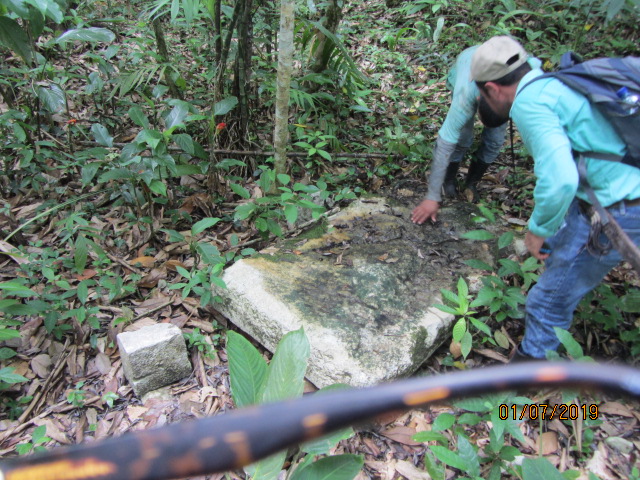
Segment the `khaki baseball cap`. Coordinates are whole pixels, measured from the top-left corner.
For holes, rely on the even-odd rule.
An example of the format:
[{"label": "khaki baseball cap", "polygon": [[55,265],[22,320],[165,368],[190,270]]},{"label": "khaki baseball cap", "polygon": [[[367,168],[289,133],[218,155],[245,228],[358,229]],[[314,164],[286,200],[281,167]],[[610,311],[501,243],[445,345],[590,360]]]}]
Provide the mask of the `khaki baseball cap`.
[{"label": "khaki baseball cap", "polygon": [[482,82],[498,80],[516,69],[527,61],[528,55],[520,43],[508,36],[495,36],[478,47],[474,53],[471,65],[471,80]]}]

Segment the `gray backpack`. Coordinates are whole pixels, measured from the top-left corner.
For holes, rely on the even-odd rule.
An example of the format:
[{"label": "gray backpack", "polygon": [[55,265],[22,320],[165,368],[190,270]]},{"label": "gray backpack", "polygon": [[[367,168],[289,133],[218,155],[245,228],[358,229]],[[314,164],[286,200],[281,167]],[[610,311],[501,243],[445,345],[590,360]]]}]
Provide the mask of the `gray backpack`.
[{"label": "gray backpack", "polygon": [[527,83],[524,87],[542,78],[555,77],[571,88],[586,96],[610,123],[627,146],[627,152],[624,158],[598,152],[575,152],[589,157],[622,162],[640,168],[640,102],[635,105],[630,105],[623,100],[618,92],[622,87],[626,87],[628,94],[640,98],[640,58],[630,56],[622,58],[602,58],[584,61],[573,52],[566,52],[561,59],[559,71],[544,74]]}]

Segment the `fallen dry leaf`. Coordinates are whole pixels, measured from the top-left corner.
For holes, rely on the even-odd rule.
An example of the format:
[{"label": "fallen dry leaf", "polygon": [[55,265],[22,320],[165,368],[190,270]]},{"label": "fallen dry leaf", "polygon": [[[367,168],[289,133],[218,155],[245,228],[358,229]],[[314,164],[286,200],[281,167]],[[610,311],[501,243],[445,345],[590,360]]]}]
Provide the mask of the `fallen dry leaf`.
[{"label": "fallen dry leaf", "polygon": [[553,431],[548,431],[539,436],[538,443],[538,453],[545,456],[554,453],[558,450],[559,446],[557,433]]},{"label": "fallen dry leaf", "polygon": [[422,442],[418,442],[412,439],[412,436],[418,432],[413,428],[402,426],[397,426],[384,431],[380,432],[380,434],[397,442],[401,443],[405,445],[413,446],[422,445]]},{"label": "fallen dry leaf", "polygon": [[35,374],[41,378],[46,378],[49,374],[52,364],[51,357],[47,354],[40,354],[33,358],[31,362],[31,367]]},{"label": "fallen dry leaf", "polygon": [[403,476],[408,480],[431,480],[432,477],[423,469],[421,469],[409,462],[404,460],[398,460],[395,467],[397,472]]},{"label": "fallen dry leaf", "polygon": [[617,415],[625,417],[633,418],[634,416],[633,412],[627,406],[622,404],[618,402],[605,402],[598,406],[598,414],[606,414]]}]

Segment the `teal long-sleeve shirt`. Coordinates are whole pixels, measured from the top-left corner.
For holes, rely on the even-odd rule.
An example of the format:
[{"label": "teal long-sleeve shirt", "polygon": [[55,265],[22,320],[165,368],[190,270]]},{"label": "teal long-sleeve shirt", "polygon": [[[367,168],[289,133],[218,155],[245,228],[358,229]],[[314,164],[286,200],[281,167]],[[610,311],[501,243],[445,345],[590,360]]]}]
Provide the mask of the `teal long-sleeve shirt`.
[{"label": "teal long-sleeve shirt", "polygon": [[[534,162],[534,173],[537,178],[534,194],[535,205],[529,223],[529,230],[534,234],[545,238],[554,234],[561,226],[565,215],[575,196],[588,201],[586,194],[580,186],[576,162],[571,150],[600,152],[623,156],[626,151],[624,143],[606,120],[590,103],[587,98],[553,78],[542,79],[527,85],[534,78],[544,73],[536,67],[520,81],[510,113]],[[620,201],[640,198],[640,169],[616,162],[598,159],[586,158],[587,178],[598,199],[605,207]]]},{"label": "teal long-sleeve shirt", "polygon": [[444,122],[438,133],[439,137],[451,144],[456,144],[459,142],[462,129],[475,115],[477,108],[477,99],[480,94],[479,90],[475,83],[471,80],[470,75],[471,61],[474,53],[478,46],[474,46],[464,50],[457,58],[447,77],[447,85],[449,89],[453,91],[451,105]]}]

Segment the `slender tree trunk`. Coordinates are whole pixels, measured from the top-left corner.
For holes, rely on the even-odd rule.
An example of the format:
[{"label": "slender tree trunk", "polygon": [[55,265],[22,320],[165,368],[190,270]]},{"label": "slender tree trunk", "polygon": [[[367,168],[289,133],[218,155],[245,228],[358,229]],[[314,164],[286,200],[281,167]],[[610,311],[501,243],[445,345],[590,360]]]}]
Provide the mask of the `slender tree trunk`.
[{"label": "slender tree trunk", "polygon": [[[329,61],[331,52],[334,47],[333,43],[322,32],[317,31],[316,36],[314,55],[312,62],[311,70],[316,73],[320,73],[326,69]],[[329,4],[326,9],[322,22],[323,27],[335,34],[342,18],[342,14],[343,0],[330,0]]]},{"label": "slender tree trunk", "polygon": [[[293,60],[293,50],[294,4],[294,0],[281,0],[280,28],[278,45],[279,51],[277,78],[276,103],[274,137],[275,162],[274,167],[277,175],[287,173],[288,167],[286,153],[289,137],[288,133],[290,88]],[[273,190],[277,187],[274,183]]]},{"label": "slender tree trunk", "polygon": [[244,6],[244,2],[242,0],[238,0],[235,6],[231,21],[229,25],[220,57],[220,60],[217,66],[215,90],[216,102],[221,100],[224,92],[224,81],[226,70],[226,64],[234,31],[238,22]]},{"label": "slender tree trunk", "polygon": [[221,15],[221,0],[214,0],[214,19],[213,17],[215,41],[214,44],[215,54],[214,59],[216,65],[220,65],[220,61],[222,56],[222,49],[223,45],[222,40]]},{"label": "slender tree trunk", "polygon": [[238,52],[235,65],[235,84],[234,93],[237,97],[239,102],[238,109],[239,113],[238,132],[240,139],[245,138],[249,121],[249,107],[247,86],[250,81],[252,44],[252,18],[251,14],[252,4],[252,0],[242,0],[244,3],[244,9],[240,17],[238,25]]},{"label": "slender tree trunk", "polygon": [[[166,43],[160,19],[159,18],[155,18],[152,23],[156,39],[156,43],[159,55],[162,57],[163,62],[169,62],[170,57]],[[165,70],[164,78],[170,93],[173,98],[183,99],[182,94],[169,74]]]}]

